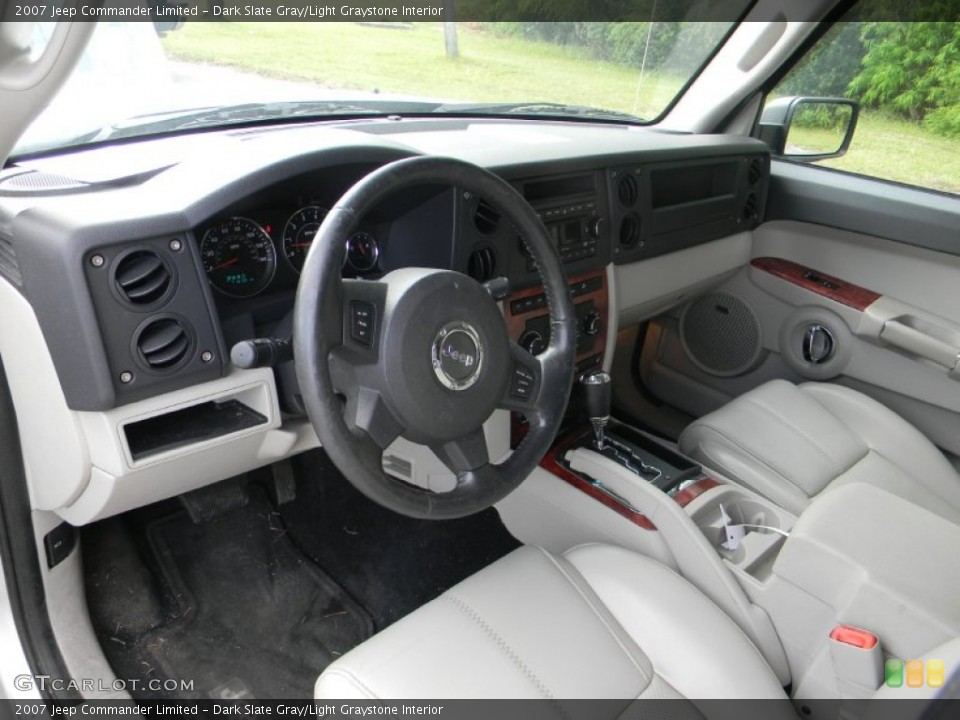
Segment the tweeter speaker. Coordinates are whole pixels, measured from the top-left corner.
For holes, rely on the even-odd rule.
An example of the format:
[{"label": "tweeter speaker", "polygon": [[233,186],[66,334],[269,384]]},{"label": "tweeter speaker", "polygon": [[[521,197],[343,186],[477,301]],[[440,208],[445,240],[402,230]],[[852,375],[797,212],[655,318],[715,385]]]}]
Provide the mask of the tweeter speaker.
[{"label": "tweeter speaker", "polygon": [[687,356],[701,370],[712,375],[726,377],[744,374],[756,366],[761,356],[762,347],[761,326],[756,315],[747,303],[732,294],[721,292],[713,292],[697,298],[686,306],[680,318],[680,338]]}]

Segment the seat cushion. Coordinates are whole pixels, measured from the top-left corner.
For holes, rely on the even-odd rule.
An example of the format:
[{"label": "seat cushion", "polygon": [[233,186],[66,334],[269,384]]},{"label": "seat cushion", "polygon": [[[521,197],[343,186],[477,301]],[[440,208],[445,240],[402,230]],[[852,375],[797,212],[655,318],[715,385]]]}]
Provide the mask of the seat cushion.
[{"label": "seat cushion", "polygon": [[831,487],[852,482],[871,483],[955,522],[960,522],[960,479],[955,469],[927,438],[892,411],[862,393],[834,384],[810,383],[798,386],[777,379],[756,388],[691,424],[680,437],[680,450],[710,468],[750,488],[793,513],[800,514],[812,498]]},{"label": "seat cushion", "polygon": [[774,674],[741,630],[699,591],[670,569],[633,552],[603,545],[589,545],[558,558],[537,547],[520,548],[383,631],[335,662],[318,678],[316,698],[455,698],[604,699],[737,697],[786,698]]}]

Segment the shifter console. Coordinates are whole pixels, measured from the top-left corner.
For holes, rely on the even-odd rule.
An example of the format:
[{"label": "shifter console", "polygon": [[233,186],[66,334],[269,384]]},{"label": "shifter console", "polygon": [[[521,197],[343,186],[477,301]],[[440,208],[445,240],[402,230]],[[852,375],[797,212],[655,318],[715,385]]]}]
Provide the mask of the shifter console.
[{"label": "shifter console", "polygon": [[[666,446],[630,427],[610,420],[611,392],[610,376],[604,372],[587,373],[580,378],[584,408],[592,428],[592,436],[584,435],[569,445],[568,449],[587,447],[617,463],[641,479],[668,493],[676,492],[688,481],[693,482],[702,476],[701,467]],[[591,479],[595,484],[602,485],[602,481]]]}]

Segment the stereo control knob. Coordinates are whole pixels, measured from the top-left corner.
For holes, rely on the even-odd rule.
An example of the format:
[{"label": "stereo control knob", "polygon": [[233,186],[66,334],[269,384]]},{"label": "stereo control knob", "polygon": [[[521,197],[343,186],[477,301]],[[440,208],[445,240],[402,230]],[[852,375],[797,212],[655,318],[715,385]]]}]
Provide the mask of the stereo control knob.
[{"label": "stereo control knob", "polygon": [[587,224],[587,232],[592,238],[599,239],[604,232],[606,227],[606,218],[598,216],[590,219]]},{"label": "stereo control knob", "polygon": [[536,330],[526,330],[521,336],[519,340],[520,346],[533,356],[538,355],[546,349],[546,344],[545,340],[540,332]]},{"label": "stereo control knob", "polygon": [[600,333],[603,326],[602,319],[599,313],[595,311],[592,311],[584,317],[582,325],[584,333],[589,336],[594,336]]}]

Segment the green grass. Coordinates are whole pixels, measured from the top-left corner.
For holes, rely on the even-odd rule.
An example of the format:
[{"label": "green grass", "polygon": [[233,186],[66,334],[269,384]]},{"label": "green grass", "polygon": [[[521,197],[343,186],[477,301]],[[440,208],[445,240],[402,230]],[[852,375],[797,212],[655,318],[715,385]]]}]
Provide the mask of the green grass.
[{"label": "green grass", "polygon": [[844,157],[820,163],[825,166],[953,193],[960,193],[960,141],[935,135],[915,124],[864,111],[861,115],[848,153]]},{"label": "green grass", "polygon": [[[170,58],[230,66],[274,78],[306,81],[328,87],[477,102],[553,102],[579,104],[626,112],[649,118],[657,116],[681,87],[681,79],[648,73],[638,93],[638,70],[592,59],[576,48],[494,35],[467,24],[459,25],[460,58],[445,57],[442,23],[414,23],[411,31],[336,22],[294,23],[189,23],[164,38],[163,43]],[[848,155],[821,163],[825,166],[960,194],[960,154],[957,141],[939,137],[914,124],[863,112]],[[790,140],[802,144],[823,140],[823,131],[802,131]]]},{"label": "green grass", "polygon": [[410,31],[337,22],[293,23],[203,23],[190,23],[164,37],[163,44],[170,58],[230,66],[277,78],[308,81],[328,87],[381,92],[453,100],[492,102],[544,101],[577,104],[627,112],[647,118],[656,117],[678,91],[683,81],[647,73],[643,87],[637,92],[639,71],[588,58],[577,48],[499,36],[462,24],[458,27],[460,58],[452,59],[445,56],[443,31],[441,23],[415,23]]}]

